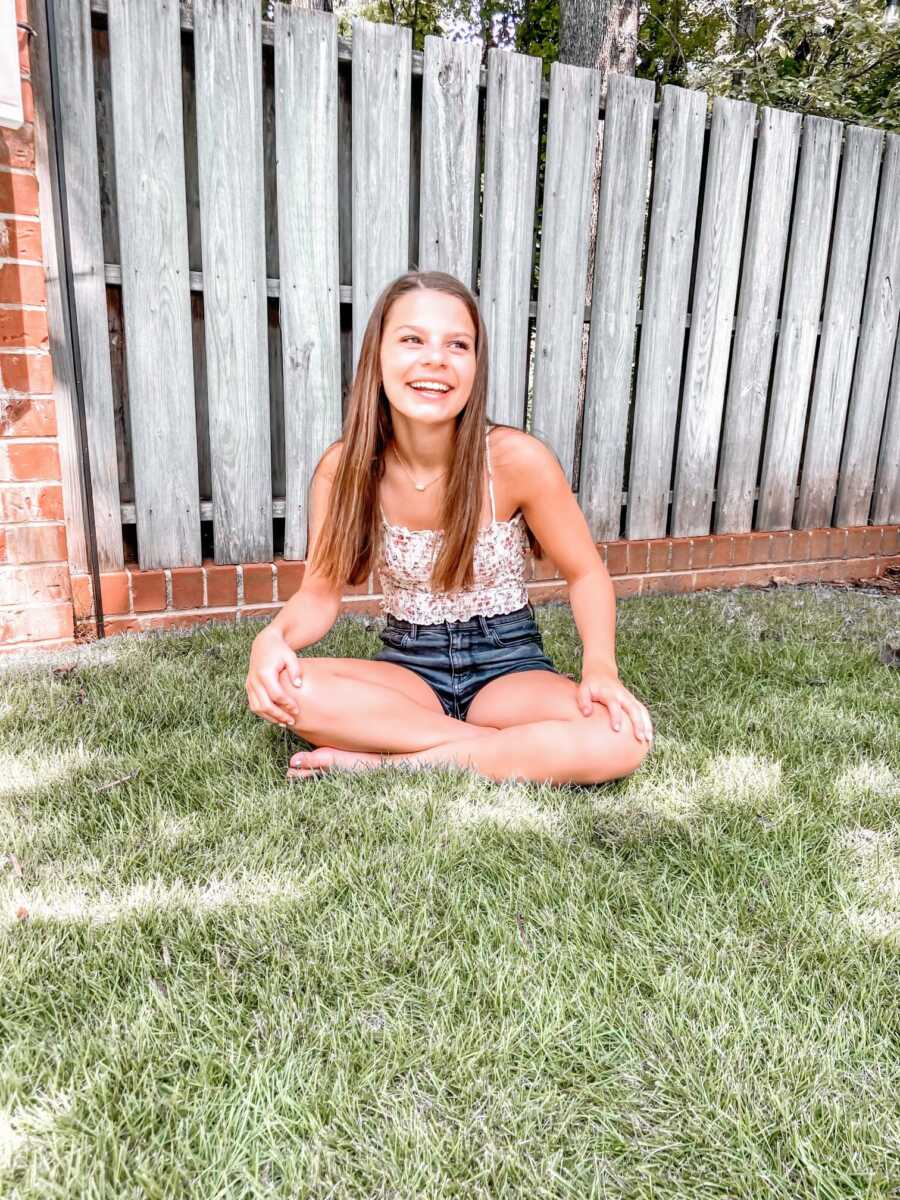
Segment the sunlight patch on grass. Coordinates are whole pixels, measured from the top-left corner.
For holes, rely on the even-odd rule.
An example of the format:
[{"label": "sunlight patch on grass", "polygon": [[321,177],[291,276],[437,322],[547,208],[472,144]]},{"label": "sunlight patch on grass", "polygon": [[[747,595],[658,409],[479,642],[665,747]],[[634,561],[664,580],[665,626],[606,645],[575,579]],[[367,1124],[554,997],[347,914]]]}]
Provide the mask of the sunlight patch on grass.
[{"label": "sunlight patch on grass", "polygon": [[20,797],[25,793],[46,787],[69,775],[75,769],[82,769],[97,758],[97,754],[86,750],[80,738],[76,745],[64,751],[58,749],[38,754],[17,753],[11,754],[0,752],[0,799]]},{"label": "sunlight patch on grass", "polygon": [[56,1122],[71,1110],[71,1100],[65,1095],[60,1093],[38,1097],[31,1105],[18,1107],[13,1111],[0,1111],[0,1172],[9,1169],[17,1155],[29,1141],[41,1139],[51,1131]]},{"label": "sunlight patch on grass", "polygon": [[188,886],[179,880],[170,885],[157,881],[138,884],[125,892],[116,894],[101,889],[95,892],[75,888],[53,894],[31,893],[21,888],[14,893],[5,907],[0,923],[10,926],[20,919],[16,914],[24,908],[29,919],[86,921],[91,924],[104,924],[139,912],[181,909],[202,913],[227,907],[267,905],[274,900],[298,901],[310,898],[313,874],[306,876],[300,884],[291,879],[249,877],[212,879],[201,887]]},{"label": "sunlight patch on grass", "polygon": [[472,780],[448,806],[447,810],[451,823],[457,827],[485,824],[493,824],[503,828],[551,833],[560,832],[561,813],[546,805],[534,802],[534,786],[510,780],[504,781],[487,791],[483,781]]},{"label": "sunlight patch on grass", "polygon": [[710,759],[701,771],[683,772],[679,775],[658,777],[643,773],[636,775],[624,795],[629,807],[643,809],[651,816],[679,820],[693,816],[709,803],[769,806],[782,796],[782,768],[778,761],[752,754],[719,754]]},{"label": "sunlight patch on grass", "polygon": [[890,769],[888,765],[882,761],[864,760],[842,772],[836,783],[837,794],[843,798],[850,798],[861,793],[883,797],[900,796],[900,777]]},{"label": "sunlight patch on grass", "polygon": [[835,838],[836,847],[847,863],[847,884],[843,914],[853,927],[865,935],[900,947],[900,837],[894,832],[857,828],[844,831]]}]

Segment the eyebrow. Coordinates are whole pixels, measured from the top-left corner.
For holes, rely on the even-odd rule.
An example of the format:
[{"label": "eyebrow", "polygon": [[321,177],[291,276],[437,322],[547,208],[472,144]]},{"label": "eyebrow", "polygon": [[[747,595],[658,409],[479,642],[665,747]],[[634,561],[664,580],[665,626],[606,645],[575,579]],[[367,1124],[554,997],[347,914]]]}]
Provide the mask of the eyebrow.
[{"label": "eyebrow", "polygon": [[[465,331],[457,331],[448,334],[447,337],[456,337],[461,336],[472,339],[474,335]],[[397,327],[397,331],[404,329],[411,329],[419,333],[426,332],[423,328],[407,324]]]}]

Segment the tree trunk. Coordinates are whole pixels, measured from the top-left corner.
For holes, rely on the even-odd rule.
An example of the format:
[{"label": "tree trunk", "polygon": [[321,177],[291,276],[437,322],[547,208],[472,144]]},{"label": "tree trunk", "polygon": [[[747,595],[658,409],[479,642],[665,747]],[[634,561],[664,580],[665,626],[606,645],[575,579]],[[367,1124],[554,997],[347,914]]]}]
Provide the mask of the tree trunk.
[{"label": "tree trunk", "polygon": [[[605,107],[608,75],[614,73],[635,75],[639,10],[639,0],[560,0],[560,62],[592,68],[600,71],[602,103]],[[601,120],[592,177],[592,195],[588,268],[585,284],[585,303],[590,304],[593,289],[594,257],[598,217],[603,125]],[[588,350],[588,330],[583,328],[578,407],[576,422],[577,436],[573,477],[577,488],[580,476],[581,434],[585,394]]]}]

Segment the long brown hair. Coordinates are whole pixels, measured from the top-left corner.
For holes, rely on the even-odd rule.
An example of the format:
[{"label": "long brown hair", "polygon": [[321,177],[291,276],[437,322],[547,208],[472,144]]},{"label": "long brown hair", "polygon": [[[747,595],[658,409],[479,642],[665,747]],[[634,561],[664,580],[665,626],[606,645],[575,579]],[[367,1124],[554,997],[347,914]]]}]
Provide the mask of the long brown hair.
[{"label": "long brown hair", "polygon": [[[447,273],[435,271],[411,271],[396,278],[382,290],[369,316],[351,389],[342,435],[343,447],[331,491],[329,511],[325,514],[314,552],[315,569],[337,586],[362,583],[370,573],[379,550],[382,533],[376,486],[385,472],[384,456],[393,434],[390,405],[384,390],[380,362],[381,343],[387,314],[395,300],[416,288],[445,292],[464,302],[475,329],[476,370],[469,399],[456,418],[455,449],[446,484],[441,521],[444,534],[439,554],[433,567],[431,585],[435,592],[466,590],[474,585],[473,553],[478,531],[484,491],[485,437],[489,422],[486,415],[488,380],[488,338],[475,297],[461,281]],[[540,557],[540,548],[529,529],[528,536],[534,552]]]}]

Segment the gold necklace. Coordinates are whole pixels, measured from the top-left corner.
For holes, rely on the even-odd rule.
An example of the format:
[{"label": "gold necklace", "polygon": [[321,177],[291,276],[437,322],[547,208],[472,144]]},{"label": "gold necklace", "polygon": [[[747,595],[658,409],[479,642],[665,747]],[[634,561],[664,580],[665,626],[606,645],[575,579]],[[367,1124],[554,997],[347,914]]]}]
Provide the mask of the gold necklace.
[{"label": "gold necklace", "polygon": [[423,492],[446,473],[446,469],[433,479],[427,483],[421,483],[416,480],[407,468],[396,447],[393,443],[392,445],[395,455],[418,492]]}]

